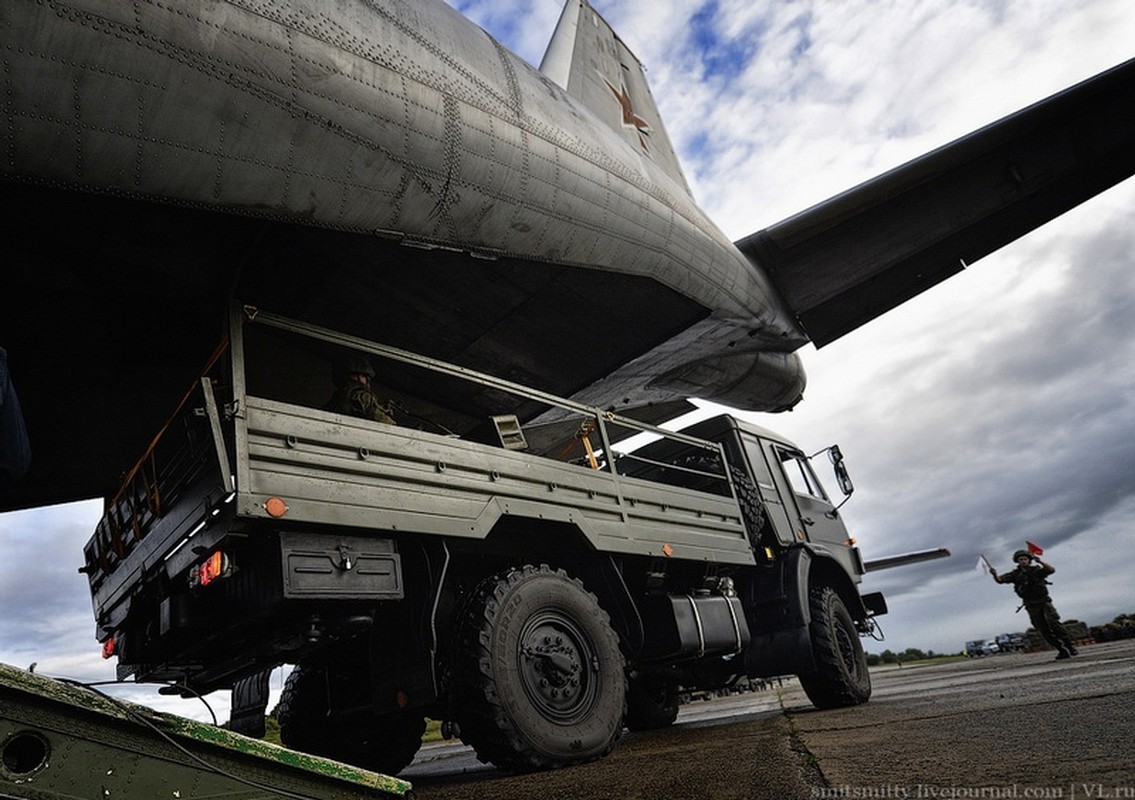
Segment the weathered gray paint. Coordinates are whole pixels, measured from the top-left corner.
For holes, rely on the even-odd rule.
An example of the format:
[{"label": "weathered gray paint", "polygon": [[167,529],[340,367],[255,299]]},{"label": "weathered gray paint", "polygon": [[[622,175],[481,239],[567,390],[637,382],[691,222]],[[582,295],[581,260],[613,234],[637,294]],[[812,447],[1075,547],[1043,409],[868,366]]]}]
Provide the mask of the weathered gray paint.
[{"label": "weathered gray paint", "polygon": [[673,557],[739,564],[754,564],[736,502],[732,499],[664,485],[500,448],[398,427],[381,425],[326,412],[250,397],[245,398],[247,443],[237,442],[238,459],[248,459],[241,472],[249,477],[237,490],[238,514],[268,519],[265,503],[272,496],[283,498],[289,508],[284,520],[479,539],[486,538],[502,515],[573,523],[597,550],[662,556],[662,545],[672,545]]}]

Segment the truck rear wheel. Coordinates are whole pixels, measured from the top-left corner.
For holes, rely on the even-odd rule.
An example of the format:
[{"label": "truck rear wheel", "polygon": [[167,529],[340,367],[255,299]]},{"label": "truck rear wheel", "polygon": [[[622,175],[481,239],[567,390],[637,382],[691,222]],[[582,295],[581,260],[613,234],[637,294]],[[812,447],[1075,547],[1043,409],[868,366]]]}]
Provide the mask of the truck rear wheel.
[{"label": "truck rear wheel", "polygon": [[817,672],[799,676],[802,687],[810,700],[817,708],[824,709],[850,706],[867,702],[871,693],[871,683],[865,655],[853,620],[843,601],[833,588],[827,586],[813,587],[810,593],[811,624],[810,633]]},{"label": "truck rear wheel", "polygon": [[421,712],[409,709],[375,715],[345,723],[330,717],[326,672],[322,668],[300,667],[295,668],[286,681],[277,710],[281,741],[286,747],[343,762],[393,776],[409,765],[420,747],[425,727],[425,716]]},{"label": "truck rear wheel", "polygon": [[626,683],[623,658],[608,616],[591,593],[562,571],[543,565],[510,570],[483,583],[470,605],[463,627],[458,667],[461,738],[475,749],[479,758],[503,768],[521,771],[549,768],[588,761],[608,754],[621,734],[625,707]]}]

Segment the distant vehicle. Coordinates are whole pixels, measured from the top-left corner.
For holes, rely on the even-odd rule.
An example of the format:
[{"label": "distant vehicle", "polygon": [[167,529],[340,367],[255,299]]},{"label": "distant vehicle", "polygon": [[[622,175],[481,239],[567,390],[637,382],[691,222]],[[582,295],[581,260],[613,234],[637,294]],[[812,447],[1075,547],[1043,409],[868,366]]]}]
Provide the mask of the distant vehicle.
[{"label": "distant vehicle", "polygon": [[[677,716],[677,690],[714,692],[750,678],[797,674],[810,700],[823,709],[867,701],[872,685],[859,639],[887,609],[881,593],[860,596],[856,586],[868,568],[802,450],[773,432],[721,415],[676,434],[465,368],[253,310],[234,308],[224,348],[113,498],[84,552],[100,640],[122,679],[172,682],[185,696],[233,688],[233,729],[250,735],[262,733],[269,671],[284,663],[299,665],[286,682],[278,716],[285,745],[393,774],[409,763],[418,748],[426,717],[443,720],[486,760],[510,769],[537,769],[588,760],[608,753],[623,730],[666,726]],[[380,392],[391,390],[399,426],[323,411],[329,365],[354,352],[374,360]],[[521,427],[513,416],[492,418],[478,403],[488,395],[517,395],[538,421]],[[825,450],[845,495],[853,489],[837,447]],[[646,430],[657,440],[619,455],[612,444]]]},{"label": "distant vehicle", "polygon": [[996,642],[981,640],[974,640],[966,643],[966,648],[965,653],[967,657],[978,657],[995,654],[999,652],[999,648]]},{"label": "distant vehicle", "polygon": [[994,639],[1000,653],[1022,652],[1027,649],[1027,641],[1024,633],[1000,634]]}]

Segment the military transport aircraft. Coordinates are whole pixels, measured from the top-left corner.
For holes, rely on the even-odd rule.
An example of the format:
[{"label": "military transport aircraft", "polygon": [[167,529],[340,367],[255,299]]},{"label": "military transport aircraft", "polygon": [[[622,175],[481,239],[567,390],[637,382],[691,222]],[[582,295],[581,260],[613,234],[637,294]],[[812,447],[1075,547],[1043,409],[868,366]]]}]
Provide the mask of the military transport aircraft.
[{"label": "military transport aircraft", "polygon": [[8,214],[0,292],[0,343],[27,365],[18,387],[35,451],[33,468],[0,510],[109,495],[214,350],[229,299],[462,364],[647,420],[673,418],[693,396],[748,410],[789,410],[805,388],[798,348],[829,343],[1135,172],[1135,119],[1116,111],[1135,97],[1135,61],[1128,62],[735,243],[696,207],[636,56],[585,0],[568,0],[541,67],[535,70],[441,0],[348,0],[119,2],[115,0],[13,0],[0,7],[0,35],[5,55],[5,154],[0,166]]}]

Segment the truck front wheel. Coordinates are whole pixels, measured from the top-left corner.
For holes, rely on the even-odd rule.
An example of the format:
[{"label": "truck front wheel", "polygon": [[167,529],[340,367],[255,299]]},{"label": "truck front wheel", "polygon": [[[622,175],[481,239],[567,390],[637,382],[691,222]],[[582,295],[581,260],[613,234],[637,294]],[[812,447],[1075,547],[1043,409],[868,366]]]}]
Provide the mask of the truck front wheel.
[{"label": "truck front wheel", "polygon": [[385,774],[395,775],[411,763],[420,746],[425,727],[425,716],[419,711],[408,709],[356,718],[349,723],[340,722],[329,715],[327,675],[324,669],[300,666],[295,668],[286,681],[277,710],[281,741],[287,747],[311,754],[333,759]]},{"label": "truck front wheel", "polygon": [[815,673],[799,675],[801,685],[810,700],[817,708],[824,709],[850,706],[867,702],[871,693],[871,683],[864,652],[853,619],[839,595],[831,586],[812,587],[809,598],[811,615],[810,634],[817,669]]},{"label": "truck front wheel", "polygon": [[482,759],[503,768],[521,771],[561,766],[591,760],[609,753],[620,736],[625,709],[626,683],[624,661],[608,617],[592,594],[565,573],[542,565],[509,570],[483,583],[471,603],[463,626],[458,667],[461,736]]}]

